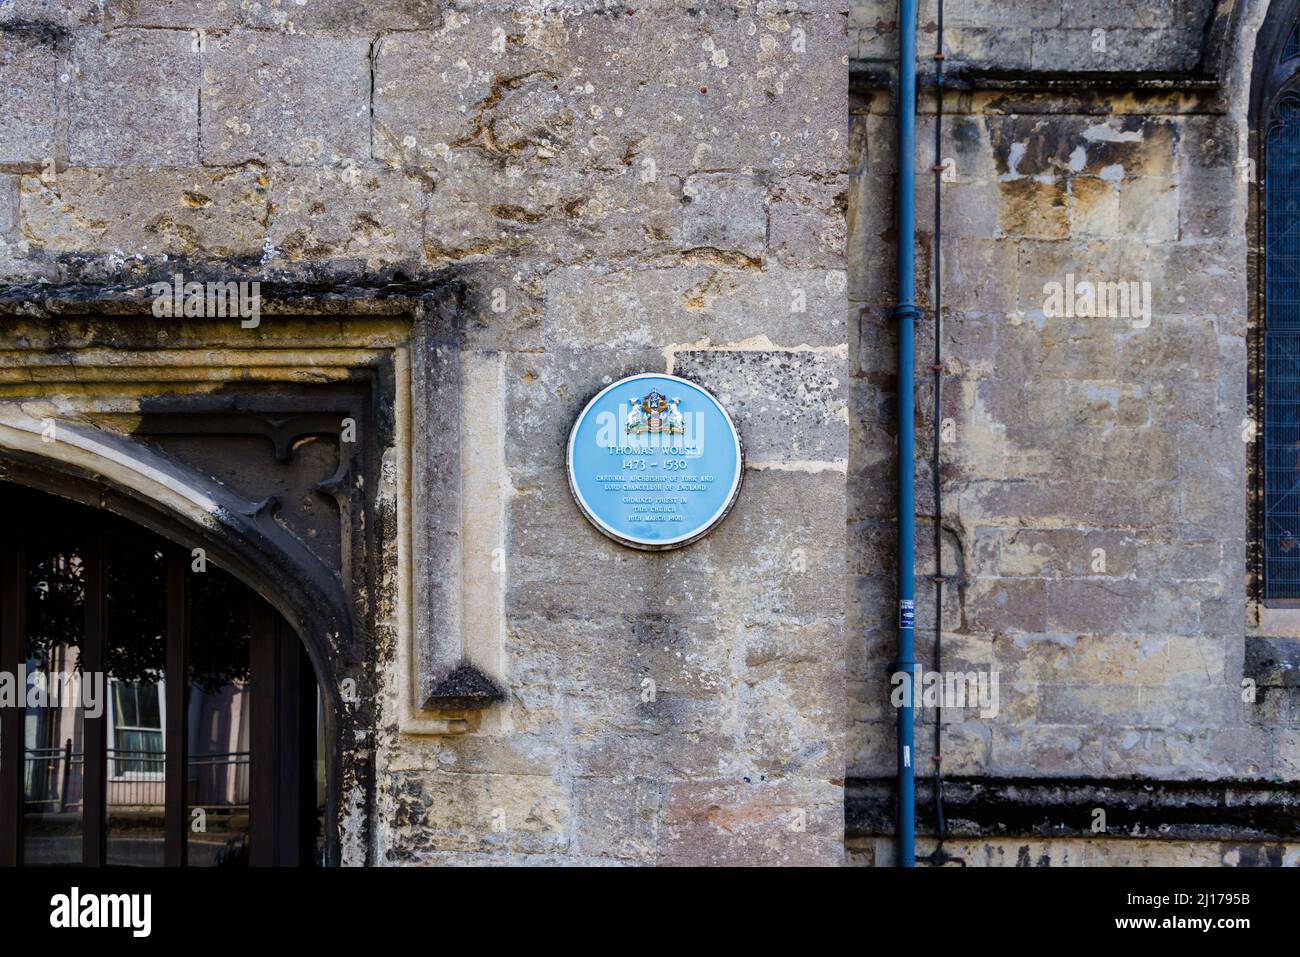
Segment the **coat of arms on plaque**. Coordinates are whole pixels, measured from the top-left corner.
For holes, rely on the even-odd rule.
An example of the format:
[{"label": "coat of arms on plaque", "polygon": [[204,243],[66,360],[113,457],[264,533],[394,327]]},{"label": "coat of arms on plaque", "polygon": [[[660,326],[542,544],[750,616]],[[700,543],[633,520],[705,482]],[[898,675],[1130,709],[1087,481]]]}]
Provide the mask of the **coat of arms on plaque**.
[{"label": "coat of arms on plaque", "polygon": [[633,397],[633,404],[626,423],[626,432],[630,434],[646,434],[657,433],[680,434],[685,432],[683,415],[680,409],[680,398],[669,399],[657,390],[653,389],[643,397]]}]

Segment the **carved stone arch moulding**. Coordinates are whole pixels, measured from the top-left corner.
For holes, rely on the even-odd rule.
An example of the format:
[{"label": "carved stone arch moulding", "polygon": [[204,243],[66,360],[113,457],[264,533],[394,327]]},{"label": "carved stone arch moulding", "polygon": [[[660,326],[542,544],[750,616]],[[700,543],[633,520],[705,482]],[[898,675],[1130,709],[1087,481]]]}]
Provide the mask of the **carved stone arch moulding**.
[{"label": "carved stone arch moulding", "polygon": [[455,734],[490,728],[502,701],[500,676],[474,662],[461,636],[461,363],[455,295],[393,303],[362,315],[275,315],[254,331],[220,320],[156,320],[146,314],[0,316],[6,334],[0,347],[0,478],[111,510],[207,556],[269,600],[301,636],[317,672],[327,708],[327,858],[332,863],[367,863],[379,729],[409,734]]}]

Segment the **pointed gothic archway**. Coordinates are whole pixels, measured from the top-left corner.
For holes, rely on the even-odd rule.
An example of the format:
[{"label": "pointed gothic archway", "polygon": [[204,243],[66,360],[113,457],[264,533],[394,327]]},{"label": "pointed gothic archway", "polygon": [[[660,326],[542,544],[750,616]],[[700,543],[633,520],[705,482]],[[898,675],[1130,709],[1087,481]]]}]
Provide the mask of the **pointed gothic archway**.
[{"label": "pointed gothic archway", "polygon": [[[339,862],[338,818],[339,716],[342,705],[336,679],[339,646],[345,646],[352,629],[347,603],[336,576],[268,514],[266,507],[253,507],[219,483],[181,465],[139,441],[82,423],[34,419],[10,408],[0,414],[0,482],[21,485],[112,514],[148,530],[179,547],[186,558],[197,548],[217,567],[266,601],[266,613],[252,625],[273,636],[284,622],[283,634],[292,634],[309,659],[320,691],[324,772],[324,862]],[[20,745],[16,722],[6,722],[4,753],[15,754]],[[268,639],[260,645],[266,661],[274,662],[288,645]],[[290,863],[283,850],[255,854],[265,863]],[[264,728],[268,748],[275,747],[274,726]],[[9,657],[15,658],[16,637],[10,639]],[[16,633],[17,623],[10,612],[10,631]],[[11,787],[0,798],[12,802]],[[11,786],[18,777],[11,773],[5,779]]]}]

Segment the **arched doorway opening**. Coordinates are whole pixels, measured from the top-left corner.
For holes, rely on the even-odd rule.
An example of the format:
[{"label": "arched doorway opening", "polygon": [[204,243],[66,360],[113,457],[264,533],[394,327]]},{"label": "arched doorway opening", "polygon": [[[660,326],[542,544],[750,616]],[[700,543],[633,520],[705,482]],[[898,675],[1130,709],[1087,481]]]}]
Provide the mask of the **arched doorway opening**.
[{"label": "arched doorway opening", "polygon": [[6,515],[6,532],[0,540],[0,864],[33,864],[234,866],[320,863],[325,857],[325,711],[313,665],[294,630],[268,602],[205,555],[101,509],[12,484],[0,482],[0,514]]}]

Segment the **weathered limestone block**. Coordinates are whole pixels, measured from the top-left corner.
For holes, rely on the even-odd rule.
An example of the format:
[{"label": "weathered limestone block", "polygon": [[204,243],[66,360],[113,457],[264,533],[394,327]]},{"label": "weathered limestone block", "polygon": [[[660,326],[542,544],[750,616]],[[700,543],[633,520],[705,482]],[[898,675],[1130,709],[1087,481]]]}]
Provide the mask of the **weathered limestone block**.
[{"label": "weathered limestone block", "polygon": [[[1242,139],[1238,119],[1227,116],[1210,114],[1184,116],[1179,119],[1180,134],[1179,155],[1187,167],[1214,171],[1229,167],[1235,168],[1239,176],[1245,169],[1242,162],[1245,144]],[[1231,181],[1226,177],[1218,181],[1221,189]],[[1205,201],[1212,201],[1213,197],[1201,197]]]},{"label": "weathered limestone block", "polygon": [[574,831],[572,851],[578,855],[612,859],[628,863],[656,864],[662,817],[663,794],[668,785],[657,777],[621,777],[615,778],[580,778],[574,782]]},{"label": "weathered limestone block", "polygon": [[[673,567],[680,590],[701,599],[698,612],[662,592],[621,587],[611,579],[620,572],[630,577],[653,567],[651,562],[639,560],[616,564],[605,552],[599,590],[566,574],[564,583],[546,588],[543,561],[538,555],[520,556],[518,587],[513,589],[507,607],[519,654],[521,685],[550,688],[553,693],[565,694],[580,688],[584,694],[604,696],[598,704],[610,707],[607,718],[627,728],[629,734],[681,734],[688,729],[673,723],[687,711],[720,732],[727,704],[721,693],[735,679],[727,656],[735,635],[720,632],[707,611],[725,612],[695,569]],[[623,600],[622,613],[592,608],[591,601],[607,595],[610,601]],[[588,604],[585,614],[565,590],[584,589]],[[593,731],[599,731],[598,715],[593,715]],[[670,703],[667,695],[682,700]]]},{"label": "weathered limestone block", "polygon": [[741,735],[737,749],[739,762],[771,780],[785,779],[799,789],[840,780],[844,766],[843,748],[838,740],[828,741],[823,731],[833,720],[842,722],[843,675],[837,672],[827,672],[815,662],[801,668],[783,667],[779,675],[770,676],[752,671],[747,679]]},{"label": "weathered limestone block", "polygon": [[[603,696],[581,691],[553,689],[551,693],[556,705],[557,720],[563,721],[571,742],[575,774],[582,778],[622,778],[634,773],[665,781],[715,775],[721,767],[730,766],[735,747],[733,728],[734,707],[719,694],[691,694],[673,691],[664,692],[643,682],[651,676],[644,674],[632,692],[621,689]],[[642,701],[654,691],[654,699]]]},{"label": "weathered limestone block", "polygon": [[1136,528],[1174,525],[1178,520],[1179,498],[1177,485],[1167,482],[1108,482],[1075,475],[1069,484],[1013,483],[990,481],[973,482],[956,490],[954,510],[968,524],[1031,522],[1046,527],[1065,527],[1082,525],[1116,528]]},{"label": "weathered limestone block", "polygon": [[[975,0],[945,7],[945,43],[951,64],[961,67],[1077,72],[1171,71],[1193,67],[1212,4],[1210,0],[1181,0],[1171,3],[1149,3],[1121,12],[1099,0],[1060,3],[1025,0],[1002,4],[993,0]],[[850,5],[850,27],[857,35],[856,58],[885,65],[897,52],[897,4],[880,0],[855,0]],[[917,21],[921,30],[932,29],[938,15],[935,0],[925,0],[919,5]],[[1100,38],[1094,31],[1105,31]]]},{"label": "weathered limestone block", "polygon": [[6,281],[16,283],[57,282],[66,277],[59,265],[26,242],[20,239],[9,242],[0,242],[0,271],[6,277]]},{"label": "weathered limestone block", "polygon": [[849,298],[855,301],[881,300],[892,286],[894,262],[887,239],[892,223],[892,204],[878,201],[874,183],[892,174],[894,160],[887,128],[887,118],[868,112],[870,106],[855,99],[851,101],[852,120],[849,164],[854,173],[848,177],[847,238],[844,247],[848,261],[862,264],[850,272]]},{"label": "weathered limestone block", "polygon": [[1109,732],[1092,724],[1008,726],[997,723],[992,726],[989,766],[990,772],[1001,775],[1034,774],[1034,768],[1052,767],[1060,775],[1099,775],[1105,773],[1105,740]]},{"label": "weathered limestone block", "polygon": [[1026,632],[1037,633],[1047,630],[1047,589],[1045,580],[1033,578],[974,578],[969,582],[965,602],[965,610],[969,626],[975,630],[1002,633]]},{"label": "weathered limestone block", "polygon": [[[1187,527],[1187,533],[1198,537],[1217,538],[1229,541],[1240,539],[1246,530],[1245,459],[1241,419],[1214,429],[1188,429],[1179,462],[1185,478],[1181,485],[1179,517]],[[1219,461],[1210,457],[1206,451],[1214,448],[1243,450],[1226,461]]]},{"label": "weathered limestone block", "polygon": [[[1168,317],[1218,317],[1218,328],[1222,333],[1240,336],[1245,333],[1246,303],[1246,242],[1239,235],[1230,241],[1167,244],[1150,250],[1153,315],[1160,317],[1159,325],[1174,330],[1187,329],[1185,324],[1169,324]],[[1199,339],[1197,346],[1210,346],[1209,342]],[[1198,351],[1195,356],[1206,354]]]},{"label": "weathered limestone block", "polygon": [[[1214,320],[1201,316],[1185,319],[1176,317],[1166,318],[1153,316],[1150,327],[1134,330],[1124,336],[1115,373],[1118,377],[1128,380],[1139,379],[1142,373],[1150,380],[1171,384],[1186,380],[1185,368],[1202,357],[1218,354],[1218,338]],[[1188,397],[1188,404],[1197,397],[1194,393]],[[1178,396],[1170,395],[1176,401]]]},{"label": "weathered limestone block", "polygon": [[1173,241],[1179,237],[1178,207],[1179,203],[1179,188],[1176,180],[1152,177],[1145,177],[1124,182],[1120,190],[1120,199],[1118,231],[1121,235],[1149,240],[1154,243]]},{"label": "weathered limestone block", "polygon": [[[945,24],[945,44],[949,49],[945,52],[952,57],[951,66],[967,64],[977,68],[1028,70],[1032,65],[1034,44],[1040,31],[1024,27],[1014,21],[1004,26],[994,27],[956,27],[949,31]],[[897,32],[890,39],[896,55]]]},{"label": "weathered limestone block", "polygon": [[577,345],[585,341],[604,342],[620,349],[641,347],[661,350],[739,344],[756,337],[777,347],[830,346],[845,341],[844,273],[841,269],[815,270],[739,267],[701,257],[688,257],[674,268],[612,270],[595,263],[589,267],[554,270],[546,280],[547,338],[551,343]]},{"label": "weathered limestone block", "polygon": [[1112,237],[1120,234],[1120,216],[1121,194],[1116,182],[1098,177],[1075,176],[1071,181],[1069,189],[1069,233],[1072,238],[1099,237]]},{"label": "weathered limestone block", "polygon": [[[1096,530],[1084,531],[1069,529],[981,529],[976,531],[973,550],[974,569],[981,573],[1002,576],[1055,578],[1127,578],[1132,574],[1137,560],[1140,539],[1131,533]],[[1148,544],[1143,540],[1141,547],[1145,549]]]},{"label": "weathered limestone block", "polygon": [[7,21],[16,24],[45,25],[51,27],[69,28],[82,23],[98,23],[103,21],[106,5],[98,0],[13,0],[0,11],[0,24]]},{"label": "weathered limestone block", "polygon": [[842,806],[839,802],[839,789],[828,785],[819,793],[801,792],[784,782],[769,783],[756,780],[740,783],[726,779],[684,782],[673,785],[665,796],[661,862],[666,864],[769,865],[826,864],[842,855]]},{"label": "weathered limestone block", "polygon": [[[758,635],[772,634],[771,615],[788,625],[837,620],[842,615],[844,516],[834,495],[843,482],[842,474],[831,470],[806,475],[774,469],[748,469],[742,494],[728,519],[711,534],[709,551],[715,569],[728,569],[725,580],[717,585],[719,608],[736,627],[759,628]],[[830,654],[836,638],[830,629],[825,632],[812,631],[792,641],[791,646],[814,647],[814,654]],[[755,666],[771,660],[800,665],[809,660],[790,647],[790,658],[757,654]],[[806,494],[809,499],[798,509],[789,508],[790,500]],[[735,641],[738,633],[724,636]],[[745,631],[746,641],[755,633]]]},{"label": "weathered limestone block", "polygon": [[[1062,19],[1062,0],[969,0],[958,3],[945,3],[945,30],[949,24],[956,27],[990,27],[998,25],[1015,25],[1040,29],[1059,26]],[[937,0],[918,0],[918,24],[923,26],[937,20]],[[855,0],[855,8],[862,10],[881,9],[881,0]],[[891,6],[886,2],[884,8]]]},{"label": "weathered limestone block", "polygon": [[990,116],[986,121],[998,181],[1009,182],[1025,178],[1056,178],[1077,175],[1090,175],[1112,180],[1145,176],[1172,176],[1175,168],[1180,127],[1171,119],[1128,115],[1108,118],[1072,115],[1047,117],[1036,115]]},{"label": "weathered limestone block", "polygon": [[[1066,473],[1073,463],[1074,469],[1107,481],[1174,481],[1178,478],[1180,442],[1178,437],[1163,429],[1144,426],[1140,428],[1117,427],[1106,430],[1077,430],[1065,429],[1041,434],[1036,445],[1047,450],[1051,473],[1057,475]],[[1027,428],[1017,431],[1016,437],[1028,443],[1033,441],[1033,423],[1026,423]]]},{"label": "weathered limestone block", "polygon": [[565,481],[563,471],[565,450],[573,420],[592,397],[611,381],[642,372],[663,370],[662,354],[650,348],[610,350],[605,344],[593,343],[584,348],[553,348],[545,351],[515,353],[505,357],[506,431],[505,461],[507,468],[549,470],[554,478]]},{"label": "weathered limestone block", "polygon": [[752,462],[841,462],[847,460],[847,387],[844,356],[837,351],[717,351],[684,351],[676,353],[675,372],[708,388],[725,405],[740,431]]},{"label": "weathered limestone block", "polygon": [[[1016,309],[1018,300],[1016,283],[1006,281],[1005,277],[1017,274],[1020,264],[1020,248],[1016,241],[990,238],[962,237],[960,241],[945,245],[943,260],[944,301],[946,309],[966,311],[968,315],[989,316],[999,320]],[[1042,283],[1037,287],[1037,309],[1042,307]]]},{"label": "weathered limestone block", "polygon": [[1146,540],[1147,536],[1138,536],[1141,544],[1135,569],[1138,577],[1146,577],[1175,568],[1182,579],[1192,581],[1208,581],[1226,584],[1230,588],[1240,575],[1243,564],[1244,538],[1223,540],[1194,537],[1192,529],[1184,529],[1186,537],[1174,541]]},{"label": "weathered limestone block", "polygon": [[429,228],[424,252],[432,263],[488,260],[507,251],[557,264],[626,259],[649,265],[675,265],[682,254],[751,266],[762,256],[768,223],[762,187],[751,177],[710,174],[683,178],[667,173],[647,183],[633,168],[545,173],[466,162],[463,154],[438,176],[438,188],[429,201]]},{"label": "weathered limestone block", "polygon": [[1195,67],[1199,58],[1202,38],[1200,29],[1182,27],[1166,29],[1133,29],[1121,26],[1103,29],[1099,32],[1097,27],[1079,29],[1065,28],[1054,31],[1044,31],[1034,35],[1030,66],[1036,70],[1092,71],[1134,71],[1153,69],[1170,71],[1189,70]]},{"label": "weathered limestone block", "polygon": [[71,169],[61,172],[51,184],[32,174],[22,177],[20,205],[23,239],[52,252],[111,254],[124,258],[137,256],[246,257],[261,255],[267,192],[261,176],[256,170],[170,169],[135,169]]},{"label": "weathered limestone block", "polygon": [[[1208,415],[1212,409],[1214,416],[1213,422],[1235,422],[1242,425],[1245,415],[1248,377],[1247,346],[1244,336],[1234,335],[1235,329],[1220,335],[1218,344],[1222,365],[1213,379],[1217,389],[1214,403],[1205,402],[1206,418],[1194,419],[1194,425],[1211,425]],[[1224,325],[1235,326],[1238,317],[1234,316]]]},{"label": "weathered limestone block", "polygon": [[1189,165],[1180,176],[1178,221],[1180,239],[1193,241],[1235,238],[1241,235],[1244,225],[1237,212],[1243,204],[1239,191],[1246,189],[1246,184],[1240,182],[1243,172],[1249,175],[1249,168],[1238,167],[1209,167]]},{"label": "weathered limestone block", "polygon": [[8,243],[17,238],[19,219],[18,211],[19,187],[20,177],[13,175],[0,174],[0,241]]},{"label": "weathered limestone block", "polygon": [[[1145,335],[1157,326],[1156,294],[1160,286],[1152,263],[1162,250],[1145,242],[1114,239],[1102,240],[1086,239],[1077,241],[1059,242],[1028,240],[1018,243],[1017,313],[1010,317],[1016,336],[1042,333],[1052,342],[1063,332],[1081,332],[1118,337],[1123,330]],[[1099,283],[1125,283],[1128,287],[1128,307],[1118,296],[1113,311],[1108,297],[1103,311],[1101,299],[1095,296],[1094,308],[1081,314],[1076,308],[1083,282],[1093,284],[1095,294]],[[1067,289],[1074,288],[1074,305],[1066,310]],[[1151,303],[1151,325],[1146,325],[1145,304]],[[1078,356],[1063,352],[1059,358],[1074,360]],[[1130,284],[1139,283],[1136,297]],[[1099,342],[1096,348],[1108,348]]]},{"label": "weathered limestone block", "polygon": [[108,0],[102,5],[114,25],[216,29],[256,28],[301,33],[316,31],[335,32],[371,32],[388,29],[413,30],[436,28],[442,22],[438,0],[373,0],[360,4],[346,0],[308,0],[302,3],[283,0],[252,3],[230,2],[194,2],[190,0]]},{"label": "weathered limestone block", "polygon": [[1186,634],[1195,632],[1197,601],[1186,586],[1173,586],[1156,581],[1128,580],[1094,580],[1080,579],[1047,582],[1048,630],[1059,633],[1080,632],[1114,634]]},{"label": "weathered limestone block", "polygon": [[683,190],[683,202],[688,206],[683,225],[680,245],[688,250],[701,248],[738,253],[751,259],[760,257],[767,241],[768,221],[763,184],[750,175],[723,173],[696,173],[686,178]]},{"label": "weathered limestone block", "polygon": [[402,838],[402,860],[418,859],[425,851],[456,850],[533,854],[566,852],[568,847],[567,825],[571,812],[571,782],[546,775],[493,773],[468,775],[442,771],[435,773],[393,775],[395,788],[393,826],[397,836]]},{"label": "weathered limestone block", "polygon": [[257,31],[235,31],[206,38],[202,60],[202,158],[206,164],[225,165],[254,161],[295,165],[322,165],[370,158],[370,43],[366,37],[307,36]]},{"label": "weathered limestone block", "polygon": [[[1169,733],[1171,741],[1162,745],[1169,752],[1180,734],[1194,739],[1207,730],[1220,727],[1228,716],[1224,703],[1231,699],[1224,694],[1221,683],[1193,688],[1163,685],[1153,686],[1124,683],[1108,684],[1095,681],[1056,685],[1039,685],[1038,721],[1043,726],[1066,725],[1085,725],[1099,714],[1123,714],[1122,721],[1141,728],[1163,729]],[[1109,765],[1118,757],[1120,766],[1129,762],[1112,751],[1122,751],[1124,735],[1111,728],[1098,728],[1098,743]],[[1207,757],[1212,753],[1193,744],[1185,756],[1188,761],[1197,763],[1196,751]],[[1192,768],[1169,768],[1171,776],[1183,776]]]},{"label": "weathered limestone block", "polygon": [[[852,775],[888,777],[896,773],[897,758],[896,739],[896,715],[891,707],[891,713],[887,719],[879,721],[867,721],[855,720],[849,724],[847,767]],[[867,693],[873,697],[884,695],[890,689],[886,683],[878,680],[879,669],[876,669],[875,682]],[[922,740],[925,735],[918,733],[917,740]]]},{"label": "weathered limestone block", "polygon": [[[984,240],[1000,238],[1004,233],[1003,221],[1005,217],[997,188],[991,185],[961,178],[959,174],[957,181],[944,185],[943,198],[942,228],[945,240],[970,238]],[[927,183],[918,190],[916,212],[924,242],[930,243],[933,220],[933,188]],[[1060,211],[1054,208],[1049,212],[1053,219],[1059,219]],[[1049,197],[1048,202],[1054,202],[1055,197]]]},{"label": "weathered limestone block", "polygon": [[[1027,70],[1031,67],[1034,37],[1040,31],[1024,26],[1023,21],[1016,19],[997,27],[948,24],[945,11],[945,47],[952,66],[965,67]],[[851,29],[851,34],[856,34],[855,59],[879,70],[890,69],[897,56],[898,41],[896,4],[889,4],[890,9],[875,20],[856,22]],[[932,41],[919,40],[923,58],[928,56]],[[927,18],[923,14],[917,17],[920,25],[933,24],[933,17]]]},{"label": "weathered limestone block", "polygon": [[197,40],[186,31],[154,30],[114,30],[106,36],[96,31],[76,34],[70,65],[68,160],[74,166],[148,165],[153,166],[192,166],[198,162],[199,57]]},{"label": "weathered limestone block", "polygon": [[844,261],[846,237],[846,215],[848,203],[848,176],[837,175],[822,177],[794,176],[782,178],[773,185],[770,202],[768,244],[771,255],[786,266],[817,268],[838,268]]},{"label": "weathered limestone block", "polygon": [[[653,29],[645,29],[646,16],[545,18],[514,23],[486,10],[449,14],[440,32],[385,36],[376,53],[375,98],[375,156],[394,162],[447,164],[454,150],[471,149],[498,163],[570,169],[632,167],[650,173],[740,169],[833,170],[842,168],[845,137],[843,132],[842,17],[826,14],[756,18],[736,12],[656,18]],[[449,107],[435,112],[424,108],[431,96]]]},{"label": "weathered limestone block", "polygon": [[890,19],[861,24],[850,28],[850,39],[852,55],[857,62],[872,62],[883,67],[890,57],[890,52],[897,50],[897,38],[896,21]]},{"label": "weathered limestone block", "polygon": [[319,167],[278,169],[272,173],[268,191],[269,213],[269,239],[278,258],[313,262],[332,259],[359,259],[371,264],[411,261],[418,264],[424,232],[425,207],[434,187],[433,181],[417,171],[390,171],[386,169]]},{"label": "weathered limestone block", "polygon": [[[1213,0],[1157,0],[1125,9],[1123,19],[1126,26],[1142,29],[1178,27],[1194,30],[1203,28]],[[1059,4],[1059,25],[1065,27],[1108,27],[1114,24],[1118,12],[1113,0],[1070,0]],[[1052,8],[1057,4],[1047,2],[1043,7]]]},{"label": "weathered limestone block", "polygon": [[1063,181],[1043,181],[1027,178],[1020,178],[1000,183],[1001,203],[997,206],[1000,234],[1018,238],[1045,240],[1065,239],[1069,234],[1067,203],[1069,198],[1067,186]]},{"label": "weathered limestone block", "polygon": [[0,29],[0,68],[6,80],[0,87],[0,164],[40,165],[56,158],[60,152],[59,119],[66,92],[66,42],[63,36],[49,28]]}]

